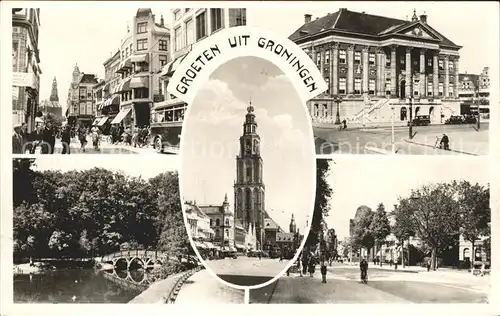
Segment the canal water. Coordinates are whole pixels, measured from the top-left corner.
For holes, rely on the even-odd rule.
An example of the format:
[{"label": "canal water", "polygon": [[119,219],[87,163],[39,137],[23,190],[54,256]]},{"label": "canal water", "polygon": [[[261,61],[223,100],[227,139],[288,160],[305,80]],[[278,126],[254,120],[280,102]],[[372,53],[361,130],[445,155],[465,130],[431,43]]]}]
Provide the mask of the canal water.
[{"label": "canal water", "polygon": [[[93,269],[66,269],[68,270],[52,271],[43,274],[21,275],[14,275],[14,303],[127,303],[141,292],[139,290],[122,286],[104,277],[103,273]],[[130,274],[134,280],[142,280],[145,276],[143,271],[131,271]]]}]

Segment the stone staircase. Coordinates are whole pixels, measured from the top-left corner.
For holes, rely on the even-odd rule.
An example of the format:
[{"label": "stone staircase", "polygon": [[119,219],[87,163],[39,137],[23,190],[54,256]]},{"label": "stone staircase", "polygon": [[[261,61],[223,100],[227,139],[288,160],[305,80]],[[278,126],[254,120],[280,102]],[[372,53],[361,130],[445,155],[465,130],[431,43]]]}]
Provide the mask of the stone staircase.
[{"label": "stone staircase", "polygon": [[390,103],[391,99],[383,98],[371,103],[369,107],[363,109],[356,114],[353,118],[349,120],[352,123],[359,124],[376,122],[380,120],[380,115],[377,115],[379,111],[377,110],[379,110],[389,103]]}]

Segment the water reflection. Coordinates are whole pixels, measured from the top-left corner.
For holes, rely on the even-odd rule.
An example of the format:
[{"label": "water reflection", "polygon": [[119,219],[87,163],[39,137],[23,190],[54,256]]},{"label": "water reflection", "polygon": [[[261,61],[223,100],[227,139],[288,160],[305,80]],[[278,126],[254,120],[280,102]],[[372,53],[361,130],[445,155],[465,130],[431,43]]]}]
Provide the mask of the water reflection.
[{"label": "water reflection", "polygon": [[[72,270],[52,271],[44,274],[28,275],[14,275],[14,302],[19,303],[126,303],[142,292],[137,288],[124,286],[104,276],[104,273],[112,273],[110,272],[101,272],[91,269],[70,269]],[[133,280],[147,280],[148,272],[137,270],[135,271],[116,271],[112,272],[124,279],[130,278]]]}]

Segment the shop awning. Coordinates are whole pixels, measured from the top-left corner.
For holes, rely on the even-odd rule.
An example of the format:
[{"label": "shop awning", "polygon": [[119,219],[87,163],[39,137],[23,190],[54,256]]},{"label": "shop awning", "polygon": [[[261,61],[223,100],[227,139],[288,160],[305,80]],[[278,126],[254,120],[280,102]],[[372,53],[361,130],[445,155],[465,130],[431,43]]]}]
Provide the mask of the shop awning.
[{"label": "shop awning", "polygon": [[103,91],[109,91],[110,85],[110,83],[106,83],[103,88]]},{"label": "shop awning", "polygon": [[137,63],[144,62],[148,62],[148,55],[146,54],[141,54],[139,55],[135,55],[131,56],[131,62]]},{"label": "shop awning", "polygon": [[121,81],[121,82],[117,87],[115,90],[115,94],[121,93],[124,92],[131,91],[130,85],[131,77],[129,77],[125,79]]},{"label": "shop awning", "polygon": [[134,89],[137,88],[148,88],[149,86],[148,77],[133,77],[130,82],[130,88]]},{"label": "shop awning", "polygon": [[96,125],[100,120],[102,118],[98,118],[94,120],[92,124],[92,125]]},{"label": "shop awning", "polygon": [[103,103],[102,108],[112,105],[119,105],[120,103],[120,97],[117,95],[116,95],[109,98]]},{"label": "shop awning", "polygon": [[117,124],[121,123],[122,120],[130,113],[131,109],[129,108],[127,109],[122,109],[113,120],[111,123],[112,124]]},{"label": "shop awning", "polygon": [[127,58],[127,59],[121,62],[118,69],[115,71],[118,73],[123,72],[127,69],[131,69],[132,68],[132,64],[130,58]]},{"label": "shop awning", "polygon": [[106,122],[108,119],[108,117],[106,116],[104,117],[102,117],[97,124],[97,126],[103,126]]},{"label": "shop awning", "polygon": [[216,247],[210,242],[204,242],[209,249],[215,249]]},{"label": "shop awning", "polygon": [[104,102],[100,102],[96,103],[96,106],[97,110],[102,110]]},{"label": "shop awning", "polygon": [[173,73],[182,61],[187,55],[188,54],[185,54],[168,63],[163,67],[161,72],[161,76],[165,76],[173,74]]}]

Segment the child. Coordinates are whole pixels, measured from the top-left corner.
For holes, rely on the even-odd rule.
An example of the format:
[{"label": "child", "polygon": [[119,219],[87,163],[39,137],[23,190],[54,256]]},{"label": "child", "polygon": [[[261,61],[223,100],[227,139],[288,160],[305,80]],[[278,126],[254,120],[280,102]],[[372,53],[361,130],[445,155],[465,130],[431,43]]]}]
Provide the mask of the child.
[{"label": "child", "polygon": [[328,262],[327,260],[323,258],[323,260],[321,262],[321,267],[322,283],[327,283],[326,280],[327,268]]}]

